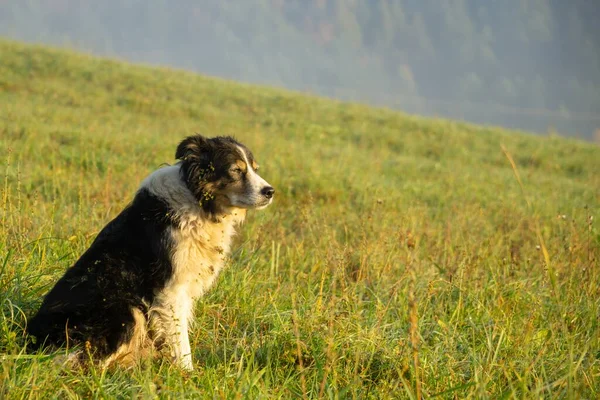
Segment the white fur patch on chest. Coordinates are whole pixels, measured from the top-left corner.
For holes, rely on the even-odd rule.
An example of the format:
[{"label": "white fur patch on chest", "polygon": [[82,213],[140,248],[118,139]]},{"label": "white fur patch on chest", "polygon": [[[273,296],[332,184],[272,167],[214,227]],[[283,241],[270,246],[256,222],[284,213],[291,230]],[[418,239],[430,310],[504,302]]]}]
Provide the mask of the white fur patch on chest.
[{"label": "white fur patch on chest", "polygon": [[173,275],[169,283],[171,285],[186,289],[190,297],[197,298],[204,294],[212,285],[225,263],[230,250],[232,237],[235,232],[235,225],[241,222],[243,213],[239,213],[238,216],[229,215],[224,218],[220,218],[220,222],[214,222],[205,220],[198,215],[189,214],[180,216],[180,227],[172,229],[171,234],[173,242],[173,253],[172,257]]}]

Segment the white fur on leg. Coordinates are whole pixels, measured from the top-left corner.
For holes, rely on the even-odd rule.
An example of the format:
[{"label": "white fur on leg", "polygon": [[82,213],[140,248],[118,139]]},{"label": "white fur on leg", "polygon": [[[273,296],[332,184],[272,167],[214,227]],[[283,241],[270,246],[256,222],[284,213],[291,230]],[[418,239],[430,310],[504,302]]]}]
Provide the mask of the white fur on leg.
[{"label": "white fur on leg", "polygon": [[178,347],[178,356],[175,357],[181,367],[186,370],[193,370],[193,365],[191,351],[191,347],[189,339],[189,331],[188,322],[186,318],[186,323],[181,325],[181,329],[176,334],[179,339]]},{"label": "white fur on leg", "polygon": [[173,359],[182,369],[189,370],[193,370],[193,365],[188,331],[193,311],[193,303],[185,287],[168,287],[159,294],[149,312],[151,328],[153,332],[154,339],[161,342],[170,352]]}]

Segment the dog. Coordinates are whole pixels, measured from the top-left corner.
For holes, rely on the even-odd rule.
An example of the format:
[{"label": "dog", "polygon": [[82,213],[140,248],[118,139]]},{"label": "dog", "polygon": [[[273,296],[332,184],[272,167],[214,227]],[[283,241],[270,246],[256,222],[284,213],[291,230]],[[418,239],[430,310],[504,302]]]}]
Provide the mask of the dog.
[{"label": "dog", "polygon": [[211,138],[196,135],[185,138],[176,149],[176,164],[163,167],[150,174],[142,183],[133,200],[121,213],[104,227],[87,250],[46,295],[37,313],[28,321],[27,330],[32,337],[32,348],[80,345],[69,357],[77,363],[83,362],[87,355],[105,367],[115,364],[131,366],[158,348],[158,353],[167,353],[175,363],[185,370],[193,370],[193,363],[188,330],[193,317],[194,301],[209,290],[225,264],[236,227],[244,220],[247,210],[264,208],[272,203],[275,189],[257,174],[258,165],[251,151],[233,138],[224,136]]}]

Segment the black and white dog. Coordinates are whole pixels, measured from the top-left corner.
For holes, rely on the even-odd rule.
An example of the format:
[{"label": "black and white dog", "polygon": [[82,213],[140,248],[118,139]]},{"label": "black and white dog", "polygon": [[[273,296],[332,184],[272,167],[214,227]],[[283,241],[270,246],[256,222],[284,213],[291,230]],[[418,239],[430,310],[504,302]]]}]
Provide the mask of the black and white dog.
[{"label": "black and white dog", "polygon": [[[28,332],[36,338],[34,347],[82,344],[104,367],[114,363],[129,365],[148,354],[148,350],[158,347],[167,350],[174,361],[184,369],[193,369],[188,330],[192,318],[194,301],[211,287],[224,265],[236,226],[242,222],[248,209],[263,209],[273,201],[274,189],[257,174],[258,165],[249,149],[230,137],[206,138],[198,135],[188,137],[180,143],[176,151],[177,164],[156,170],[144,180],[130,205],[104,227],[90,247],[56,284],[46,296],[38,312],[28,323]],[[85,353],[82,349],[70,355],[71,360],[80,361]]]}]

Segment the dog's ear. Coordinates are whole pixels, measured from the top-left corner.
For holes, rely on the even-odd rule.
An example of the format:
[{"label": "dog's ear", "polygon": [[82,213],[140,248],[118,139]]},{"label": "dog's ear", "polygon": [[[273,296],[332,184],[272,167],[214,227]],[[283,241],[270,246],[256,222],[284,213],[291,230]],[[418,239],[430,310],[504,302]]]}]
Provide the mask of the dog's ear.
[{"label": "dog's ear", "polygon": [[184,160],[187,159],[200,159],[203,153],[207,151],[209,146],[208,139],[200,135],[193,135],[195,136],[190,136],[185,139],[178,145],[175,156],[176,159]]}]

